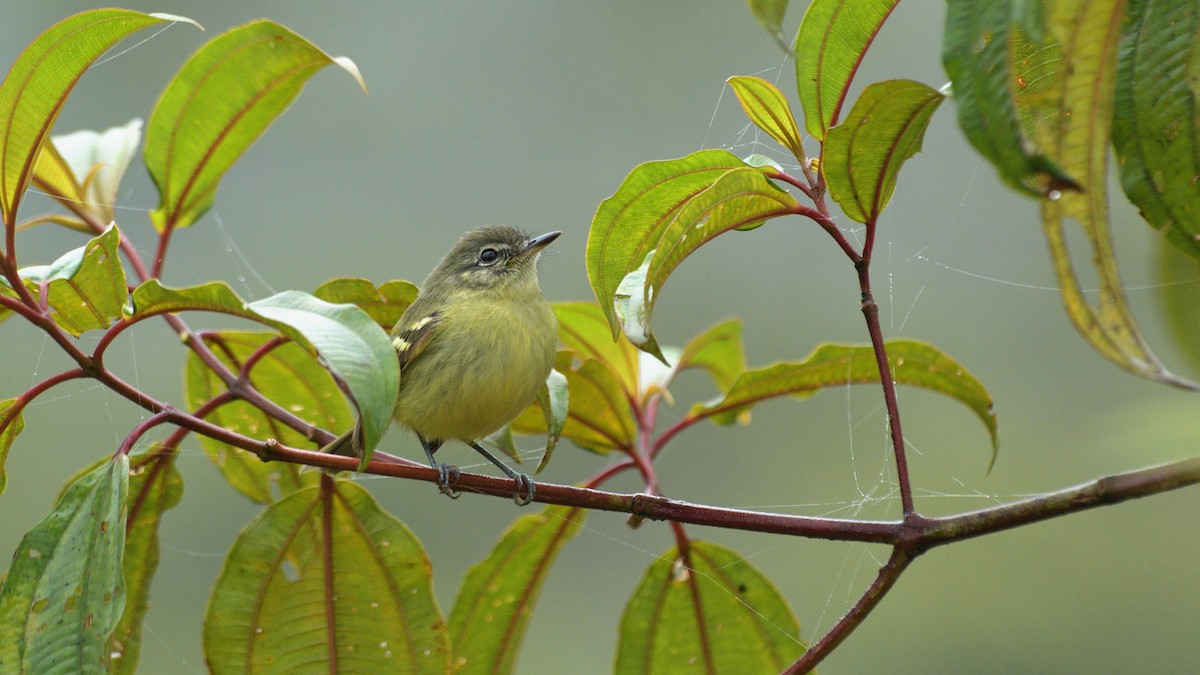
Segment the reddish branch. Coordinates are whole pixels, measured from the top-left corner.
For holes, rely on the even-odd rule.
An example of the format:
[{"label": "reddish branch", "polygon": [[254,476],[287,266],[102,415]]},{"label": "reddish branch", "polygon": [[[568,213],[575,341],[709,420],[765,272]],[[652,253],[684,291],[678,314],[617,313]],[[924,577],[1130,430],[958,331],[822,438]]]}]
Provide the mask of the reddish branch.
[{"label": "reddish branch", "polygon": [[[826,230],[857,270],[861,294],[862,309],[876,357],[887,411],[903,511],[900,521],[873,521],[796,516],[695,504],[662,497],[653,463],[659,451],[678,433],[701,419],[686,417],[654,438],[657,399],[651,398],[643,407],[629,401],[639,428],[635,448],[626,448],[627,457],[594,475],[583,487],[539,483],[535,498],[542,503],[632,514],[634,522],[646,519],[670,521],[683,562],[687,561],[690,543],[682,524],[688,524],[832,540],[892,545],[891,557],[853,607],[786,672],[807,672],[839,645],[875,608],[915,558],[934,547],[1101,506],[1200,483],[1200,458],[1110,476],[1011,504],[946,517],[926,518],[915,511],[895,390],[869,275],[876,224],[868,221],[861,253],[849,242],[833,220],[825,204],[823,176],[804,165],[804,182],[779,171],[770,175],[799,189],[814,206],[797,205],[772,216],[789,214],[807,217]],[[328,442],[333,435],[288,412],[259,393],[249,379],[255,364],[285,339],[270,340],[233,369],[175,314],[162,315],[202,363],[228,388],[192,414],[149,396],[108,370],[102,361],[108,346],[126,329],[151,315],[121,319],[107,330],[90,356],[79,349],[74,340],[56,325],[44,299],[34,298],[17,273],[12,223],[6,223],[7,248],[0,260],[0,272],[15,290],[16,298],[0,295],[0,308],[11,310],[46,332],[78,366],[43,381],[21,395],[0,421],[2,431],[32,399],[63,381],[91,377],[152,414],[129,433],[118,452],[127,452],[150,428],[167,423],[178,428],[163,444],[161,452],[173,453],[187,432],[198,433],[256,454],[264,461],[281,461],[344,471],[357,470],[358,459],[287,447],[272,439],[260,440],[242,435],[203,419],[209,412],[234,399],[244,400],[313,441]],[[376,451],[365,473],[438,483],[438,470]],[[462,472],[455,487],[465,492],[511,498],[513,486],[509,479]],[[122,236],[120,246],[136,276],[143,281],[160,275],[172,226],[161,231],[153,268],[149,272],[136,249]],[[622,494],[594,489],[627,469],[640,472],[647,494]],[[107,227],[85,209],[63,200],[97,235]],[[329,526],[331,477],[324,475],[326,531]]]}]

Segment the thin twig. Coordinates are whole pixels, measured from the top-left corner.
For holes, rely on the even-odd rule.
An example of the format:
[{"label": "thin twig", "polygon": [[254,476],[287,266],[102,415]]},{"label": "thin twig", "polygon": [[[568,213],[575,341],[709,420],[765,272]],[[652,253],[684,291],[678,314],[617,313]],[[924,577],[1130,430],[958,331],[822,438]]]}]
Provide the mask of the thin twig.
[{"label": "thin twig", "polygon": [[850,635],[854,630],[878,604],[896,582],[913,558],[900,548],[896,548],[871,585],[841,620],[816,643],[809,648],[794,664],[783,672],[787,675],[793,675],[810,672],[815,667]]}]

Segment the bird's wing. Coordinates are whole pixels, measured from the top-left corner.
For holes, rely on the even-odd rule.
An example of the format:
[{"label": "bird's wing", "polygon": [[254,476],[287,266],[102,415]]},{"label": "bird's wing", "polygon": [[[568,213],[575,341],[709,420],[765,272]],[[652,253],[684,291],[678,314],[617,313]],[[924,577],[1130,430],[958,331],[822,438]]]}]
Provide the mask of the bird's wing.
[{"label": "bird's wing", "polygon": [[406,328],[393,337],[392,343],[398,355],[402,374],[407,365],[415,360],[428,345],[440,320],[440,313],[434,312],[410,323]]}]

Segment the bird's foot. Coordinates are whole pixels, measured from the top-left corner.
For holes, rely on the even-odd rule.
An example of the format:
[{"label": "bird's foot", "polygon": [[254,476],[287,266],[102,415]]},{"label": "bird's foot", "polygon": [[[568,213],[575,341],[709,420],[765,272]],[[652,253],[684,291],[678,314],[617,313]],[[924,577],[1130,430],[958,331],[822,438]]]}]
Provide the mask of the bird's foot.
[{"label": "bird's foot", "polygon": [[461,492],[452,487],[452,483],[457,483],[461,474],[458,467],[450,464],[438,464],[434,467],[438,470],[438,479],[437,483],[440,493],[454,499],[461,497]]},{"label": "bird's foot", "polygon": [[518,473],[513,477],[516,484],[516,490],[513,496],[514,502],[519,506],[525,506],[533,502],[536,490],[536,485],[533,479],[529,475],[522,473]]}]

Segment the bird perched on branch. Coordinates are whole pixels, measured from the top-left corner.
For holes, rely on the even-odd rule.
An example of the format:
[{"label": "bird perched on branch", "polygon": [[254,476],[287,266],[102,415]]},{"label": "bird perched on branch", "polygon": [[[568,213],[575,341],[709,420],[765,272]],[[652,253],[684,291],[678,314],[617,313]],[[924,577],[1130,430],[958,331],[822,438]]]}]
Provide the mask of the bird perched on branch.
[{"label": "bird perched on branch", "polygon": [[[514,498],[522,506],[531,502],[536,489],[532,477],[514,470],[477,443],[516,417],[535,397],[553,366],[557,343],[556,319],[538,284],[537,264],[541,251],[562,233],[557,231],[533,237],[511,226],[485,226],[467,232],[426,278],[417,297],[390,332],[400,362],[401,376],[395,421],[416,433],[433,468],[439,471],[439,488],[445,495],[457,496],[451,485],[459,469],[436,461],[433,454],[448,440],[459,440],[475,449],[517,483]],[[361,454],[361,443],[356,427],[325,447],[326,451],[342,454]]]}]

